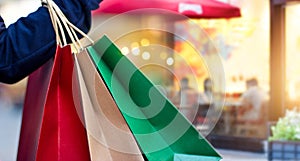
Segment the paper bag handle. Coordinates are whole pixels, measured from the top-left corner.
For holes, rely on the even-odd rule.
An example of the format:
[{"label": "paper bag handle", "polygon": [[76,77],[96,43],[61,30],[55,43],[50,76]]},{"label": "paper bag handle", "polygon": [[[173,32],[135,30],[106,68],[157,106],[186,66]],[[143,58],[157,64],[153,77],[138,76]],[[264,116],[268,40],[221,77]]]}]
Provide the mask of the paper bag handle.
[{"label": "paper bag handle", "polygon": [[52,1],[54,0],[42,0],[42,3],[47,5],[47,6],[50,16],[54,30],[55,31],[57,44],[62,47],[68,45],[66,38],[65,29],[67,31],[67,35],[70,37],[71,41],[75,48],[77,53],[84,49],[76,33],[76,32],[80,34],[82,36],[86,38],[93,44],[94,42],[90,37],[74,25],[69,21],[57,5]]}]

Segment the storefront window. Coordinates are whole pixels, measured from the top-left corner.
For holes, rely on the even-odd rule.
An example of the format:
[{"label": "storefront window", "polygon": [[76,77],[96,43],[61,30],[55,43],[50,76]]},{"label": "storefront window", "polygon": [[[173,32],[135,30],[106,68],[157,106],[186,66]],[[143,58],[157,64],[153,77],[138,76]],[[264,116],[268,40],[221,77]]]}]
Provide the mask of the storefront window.
[{"label": "storefront window", "polygon": [[298,28],[296,27],[300,25],[299,15],[300,17],[300,5],[298,4],[291,4],[293,5],[288,5],[286,8],[286,62],[286,85],[288,93],[288,108],[300,107],[300,101],[299,103],[300,97],[300,64],[296,61],[300,59],[300,32]]},{"label": "storefront window", "polygon": [[[242,18],[210,20],[190,20],[203,28],[206,32],[217,48],[222,59],[225,73],[226,89],[226,100],[221,117],[212,134],[224,136],[232,136],[256,138],[266,138],[266,132],[267,110],[269,86],[269,31],[269,3],[267,0],[263,1],[259,0],[253,1],[231,1],[232,4],[239,6],[242,10]],[[205,51],[210,50],[205,47],[207,40],[203,39],[199,36],[196,36],[192,29],[186,21],[184,25],[184,31],[191,31],[186,33],[195,38],[199,45],[198,49],[205,55]],[[247,98],[248,104],[242,102],[242,98]],[[253,84],[257,84],[256,88],[246,87]],[[246,106],[251,106],[252,110],[248,110]],[[181,43],[181,47],[185,47]]]},{"label": "storefront window", "polygon": [[[204,109],[213,107],[215,111],[209,114],[198,110],[187,111],[178,106],[178,108],[195,126],[203,134],[219,138],[230,137],[234,140],[238,137],[244,141],[248,139],[266,139],[267,131],[266,123],[267,119],[267,108],[269,94],[270,56],[270,33],[270,19],[269,0],[228,0],[227,2],[239,7],[242,12],[242,18],[220,19],[196,19],[173,21],[172,22],[164,20],[160,15],[156,16],[147,17],[143,15],[137,19],[123,16],[127,18],[117,21],[120,25],[125,22],[131,25],[117,29],[120,30],[127,27],[136,26],[132,28],[138,29],[123,35],[117,34],[120,31],[115,31],[109,35],[125,55],[129,58],[151,79],[153,83],[157,84],[171,101],[177,106],[176,95],[186,83],[184,83],[188,78],[188,84],[198,95],[197,97],[199,106]],[[258,96],[254,97],[255,101],[260,103],[254,103],[254,110],[250,111],[241,101],[242,95],[247,91],[247,85],[258,84]],[[201,96],[205,91],[204,84],[208,78],[213,78],[213,97],[209,96],[205,102],[199,101]],[[206,117],[213,121],[206,126],[205,121]],[[210,64],[220,64],[222,68],[215,68]],[[162,29],[158,30],[150,29],[158,27]],[[239,120],[244,117],[251,120]],[[195,117],[190,117],[191,111]],[[216,141],[219,143],[224,143],[224,141]],[[192,96],[187,98],[194,100]],[[211,141],[213,145],[217,142]],[[188,93],[193,93],[190,89]],[[225,102],[222,101],[225,96]],[[184,98],[181,102],[185,102]]]}]

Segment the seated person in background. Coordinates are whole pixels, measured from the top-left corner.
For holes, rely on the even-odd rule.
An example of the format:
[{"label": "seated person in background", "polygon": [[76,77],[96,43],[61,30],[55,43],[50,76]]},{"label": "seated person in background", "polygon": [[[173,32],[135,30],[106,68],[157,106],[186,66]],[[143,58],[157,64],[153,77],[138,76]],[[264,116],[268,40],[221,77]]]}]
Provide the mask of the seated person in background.
[{"label": "seated person in background", "polygon": [[181,113],[186,116],[187,119],[192,122],[194,120],[196,113],[198,105],[198,95],[197,91],[189,86],[189,82],[188,78],[185,77],[180,80],[180,89],[176,96],[173,98],[175,98],[173,102],[178,108]]},{"label": "seated person in background", "polygon": [[213,83],[211,79],[210,78],[206,78],[204,81],[204,96],[202,96],[203,104],[210,104],[212,100],[213,94]]},{"label": "seated person in background", "polygon": [[197,91],[189,86],[189,82],[188,78],[185,77],[180,80],[180,89],[175,97],[174,103],[180,108],[189,108],[195,106],[197,103]]},{"label": "seated person in background", "polygon": [[238,121],[241,122],[261,122],[263,115],[265,115],[264,110],[264,106],[268,99],[268,96],[266,92],[258,86],[258,82],[257,79],[253,78],[246,81],[247,90],[242,94],[241,99],[242,106],[239,111],[238,117]]}]

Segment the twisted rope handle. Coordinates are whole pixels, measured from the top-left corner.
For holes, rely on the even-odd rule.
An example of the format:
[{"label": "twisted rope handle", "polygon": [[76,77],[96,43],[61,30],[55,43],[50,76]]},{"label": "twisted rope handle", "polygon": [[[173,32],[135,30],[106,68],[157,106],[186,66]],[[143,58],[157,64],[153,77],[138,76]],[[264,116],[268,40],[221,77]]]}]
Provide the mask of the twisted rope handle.
[{"label": "twisted rope handle", "polygon": [[53,1],[54,0],[43,0],[42,3],[43,4],[47,4],[48,9],[51,19],[54,30],[55,31],[57,44],[62,47],[68,45],[66,38],[65,30],[67,31],[67,36],[69,36],[73,45],[76,50],[77,53],[84,49],[76,33],[76,32],[80,34],[82,36],[86,38],[93,44],[94,42],[90,37],[74,25],[69,21],[60,9]]}]

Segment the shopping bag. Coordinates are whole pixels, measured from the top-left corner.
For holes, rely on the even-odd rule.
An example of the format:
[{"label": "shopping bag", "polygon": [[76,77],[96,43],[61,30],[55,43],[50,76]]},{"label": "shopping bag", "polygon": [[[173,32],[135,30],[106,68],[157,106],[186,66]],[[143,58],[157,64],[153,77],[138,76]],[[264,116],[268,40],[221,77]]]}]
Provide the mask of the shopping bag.
[{"label": "shopping bag", "polygon": [[74,61],[72,56],[70,47],[67,46],[63,48],[58,47],[54,60],[51,60],[29,76],[28,84],[25,99],[20,137],[17,160],[22,161],[81,161],[90,160],[89,150],[85,128],[79,117],[81,112],[77,111],[74,104],[73,95],[72,86],[72,73],[74,65]]},{"label": "shopping bag", "polygon": [[149,161],[169,161],[182,159],[180,160],[185,160],[185,155],[178,155],[180,154],[193,155],[193,159],[204,160],[208,158],[211,160],[221,160],[220,156],[214,149],[191,124],[176,108],[143,74],[137,67],[132,64],[108,38],[105,36],[91,46],[87,48],[105,83],[112,95],[135,137],[141,149]]},{"label": "shopping bag", "polygon": [[79,109],[83,109],[84,117],[84,121],[86,126],[90,151],[91,160],[96,161],[142,161],[144,160],[141,152],[126,122],[111,96],[102,79],[98,73],[96,68],[89,56],[86,50],[85,50],[80,53],[74,55],[75,59],[75,65],[74,76],[78,76],[73,80],[77,80],[80,88],[80,95],[81,101]]}]

